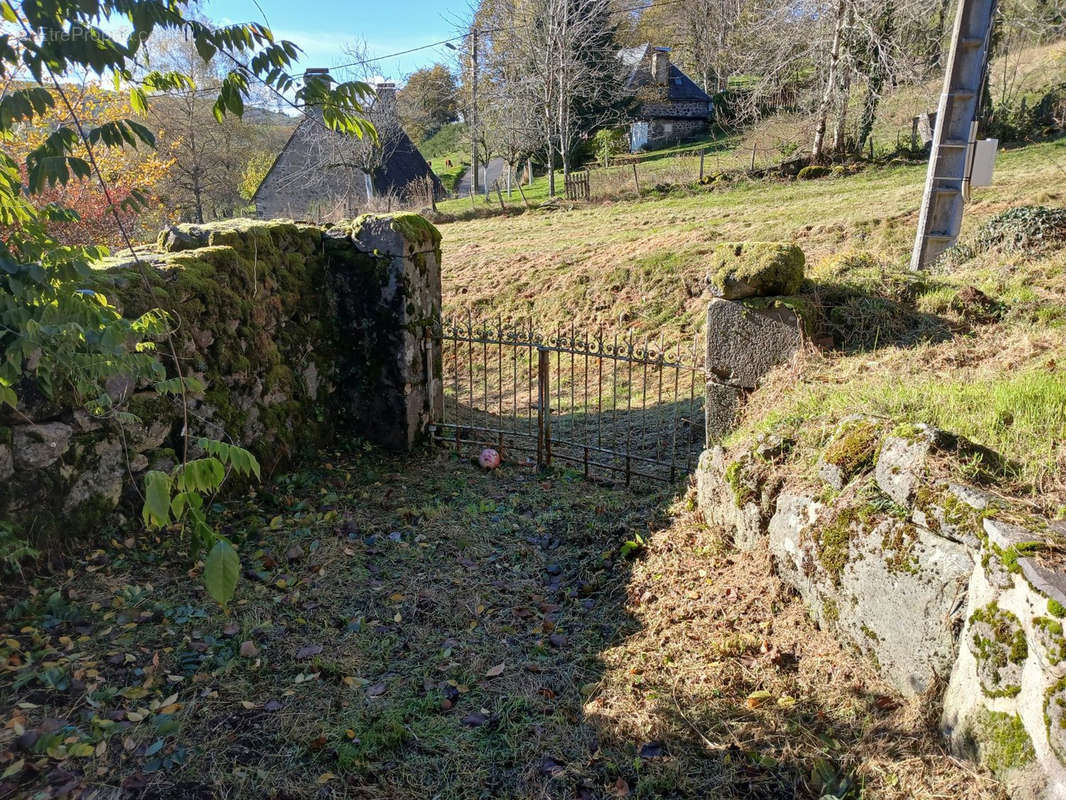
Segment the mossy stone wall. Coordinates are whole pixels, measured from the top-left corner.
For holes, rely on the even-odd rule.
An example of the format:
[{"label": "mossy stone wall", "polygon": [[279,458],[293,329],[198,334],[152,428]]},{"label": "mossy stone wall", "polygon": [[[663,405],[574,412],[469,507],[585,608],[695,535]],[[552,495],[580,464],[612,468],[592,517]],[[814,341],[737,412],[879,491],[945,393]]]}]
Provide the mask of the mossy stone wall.
[{"label": "mossy stone wall", "polygon": [[[150,263],[147,283],[129,261],[114,260],[99,269],[100,288],[129,316],[159,307],[171,314],[182,375],[197,378],[205,389],[188,397],[188,426],[193,435],[236,442],[254,451],[267,472],[340,438],[363,438],[393,448],[413,447],[429,424],[431,406],[440,397],[440,365],[426,345],[425,327],[440,314],[440,236],[430,223],[412,214],[389,217],[365,217],[328,228],[283,221],[237,220],[202,226],[182,225],[161,233],[155,250],[141,257]],[[127,511],[136,511],[137,486],[147,468],[168,468],[183,450],[184,412],[180,402],[118,377],[107,385],[114,403],[140,420],[97,419],[70,404],[48,401],[27,390],[18,413],[0,413],[0,518],[35,541],[93,533],[125,498]],[[159,346],[160,357],[170,378],[178,374],[165,346]]]}]

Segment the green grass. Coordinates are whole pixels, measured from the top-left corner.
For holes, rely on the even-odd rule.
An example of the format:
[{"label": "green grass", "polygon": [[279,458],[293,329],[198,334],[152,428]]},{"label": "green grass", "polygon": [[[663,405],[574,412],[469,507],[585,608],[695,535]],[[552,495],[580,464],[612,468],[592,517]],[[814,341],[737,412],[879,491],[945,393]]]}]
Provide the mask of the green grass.
[{"label": "green grass", "polygon": [[[638,163],[638,174],[643,191],[664,183],[693,183],[699,178],[699,150],[706,150],[704,163],[705,175],[711,175],[722,169],[740,166],[740,161],[734,163],[732,153],[734,145],[739,141],[739,137],[715,135],[640,154],[632,158]],[[617,196],[637,196],[632,176],[632,167],[628,162],[604,169],[598,164],[590,163],[591,175],[591,189],[594,200]],[[457,198],[437,204],[438,210],[445,214],[464,215],[474,212],[492,212],[499,209],[499,198],[493,191],[489,197],[479,196],[472,203],[469,197]],[[549,181],[543,165],[534,163],[535,178],[531,185],[523,185],[526,201],[537,206],[549,199]],[[520,193],[516,186],[509,195],[504,191],[504,206],[515,210],[525,208]],[[560,168],[556,173],[556,194],[565,198],[564,173]]]},{"label": "green grass", "polygon": [[[443,154],[433,159],[429,159],[431,167],[449,193],[454,192],[460,179],[469,167],[470,163],[470,154],[462,151],[457,151]],[[452,166],[447,166],[450,160]]]},{"label": "green grass", "polygon": [[465,150],[469,144],[469,139],[465,123],[456,122],[447,124],[431,137],[418,145],[418,149],[427,160],[436,160]]},{"label": "green grass", "polygon": [[[1066,503],[1061,446],[1055,438],[1061,407],[1062,328],[1066,321],[1066,253],[1059,248],[1027,253],[982,252],[947,272],[916,276],[906,270],[926,167],[919,164],[892,166],[811,181],[743,181],[729,187],[677,190],[635,200],[443,223],[445,313],[509,321],[534,319],[539,330],[574,327],[687,347],[701,336],[708,298],[705,288],[710,254],[718,241],[785,240],[796,242],[806,253],[808,283],[802,291],[809,301],[834,307],[828,327],[843,350],[807,367],[798,379],[783,380],[764,403],[757,392],[743,425],[749,431],[767,415],[791,419],[826,438],[841,417],[871,406],[904,420],[936,423],[997,449],[1020,465],[1018,492],[1041,500],[1051,512]],[[1063,205],[1066,195],[1060,187],[1066,168],[1066,138],[1000,152],[993,186],[975,191],[964,220],[963,241],[968,241],[985,221],[1009,207],[1025,204]],[[987,319],[957,299],[965,286],[974,286],[992,298],[994,316]],[[1008,409],[1017,405],[1013,420],[1006,422]]]}]

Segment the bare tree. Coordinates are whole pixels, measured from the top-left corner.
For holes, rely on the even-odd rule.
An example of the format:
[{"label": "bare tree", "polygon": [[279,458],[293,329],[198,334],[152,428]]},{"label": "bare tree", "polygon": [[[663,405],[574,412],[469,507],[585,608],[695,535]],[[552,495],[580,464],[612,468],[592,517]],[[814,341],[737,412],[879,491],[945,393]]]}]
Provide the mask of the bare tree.
[{"label": "bare tree", "polygon": [[612,0],[494,0],[479,8],[479,24],[492,20],[486,28],[494,33],[483,38],[483,71],[491,76],[514,75],[523,79],[510,82],[516,115],[524,104],[522,131],[538,130],[545,151],[549,176],[549,194],[555,196],[555,168],[560,161],[565,176],[569,174],[576,144],[595,129],[618,118],[624,93],[624,66],[618,58],[613,32]]},{"label": "bare tree", "polygon": [[245,202],[239,191],[246,164],[258,153],[277,153],[295,123],[279,113],[250,108],[243,119],[228,116],[217,124],[212,112],[212,103],[222,77],[219,64],[205,64],[192,43],[173,36],[152,36],[149,53],[152,68],[176,70],[192,76],[196,83],[196,89],[178,91],[158,97],[150,106],[151,122],[157,133],[158,150],[174,162],[161,189],[169,205],[185,219],[201,223],[213,219],[229,217],[240,211]]},{"label": "bare tree", "polygon": [[834,102],[838,97],[840,78],[840,57],[844,34],[845,23],[848,11],[848,0],[836,0],[832,41],[826,66],[826,77],[821,101],[816,114],[815,131],[812,146],[812,159],[816,160],[822,157],[829,114]]}]

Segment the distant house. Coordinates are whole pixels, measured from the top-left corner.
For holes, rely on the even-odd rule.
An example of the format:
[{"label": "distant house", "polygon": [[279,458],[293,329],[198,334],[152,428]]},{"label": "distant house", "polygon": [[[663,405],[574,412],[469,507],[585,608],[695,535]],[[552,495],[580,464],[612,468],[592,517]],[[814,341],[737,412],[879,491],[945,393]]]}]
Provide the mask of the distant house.
[{"label": "distant house", "polygon": [[[373,210],[384,210],[414,201],[427,202],[431,186],[435,197],[444,193],[441,183],[400,125],[395,114],[395,83],[380,82],[375,85],[376,97],[369,111],[369,117],[378,131],[379,143],[333,132],[326,128],[320,108],[309,108],[253,196],[257,218],[290,218],[320,222],[336,221]],[[308,73],[325,74],[326,70],[309,70]]]},{"label": "distant house", "polygon": [[630,69],[626,85],[639,103],[636,118],[630,123],[630,147],[633,152],[661,147],[701,135],[706,131],[713,108],[713,99],[675,65],[671,63],[668,48],[652,46],[648,43],[620,51],[619,58]]}]

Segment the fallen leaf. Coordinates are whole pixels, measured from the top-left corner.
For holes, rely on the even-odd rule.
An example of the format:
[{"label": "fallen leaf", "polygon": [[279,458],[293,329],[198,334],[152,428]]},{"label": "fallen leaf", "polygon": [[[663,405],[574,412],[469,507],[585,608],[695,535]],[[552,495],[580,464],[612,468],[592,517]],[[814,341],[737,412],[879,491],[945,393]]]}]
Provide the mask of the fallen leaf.
[{"label": "fallen leaf", "polygon": [[609,790],[613,796],[621,798],[628,797],[630,793],[630,789],[627,781],[620,776]]},{"label": "fallen leaf", "polygon": [[296,657],[299,659],[307,659],[319,654],[323,651],[323,647],[320,645],[310,645],[302,648],[298,651]]},{"label": "fallen leaf", "polygon": [[386,686],[385,682],[380,682],[367,687],[366,692],[367,696],[372,697],[377,697],[383,695],[386,690]]},{"label": "fallen leaf", "polygon": [[553,758],[548,756],[543,756],[541,763],[541,769],[542,773],[552,778],[556,778],[565,774],[565,767]]},{"label": "fallen leaf", "polygon": [[257,657],[259,652],[254,642],[247,640],[242,642],[239,648],[239,655],[245,658],[253,658]]},{"label": "fallen leaf", "polygon": [[751,709],[756,709],[763,705],[772,698],[772,694],[768,691],[764,690],[761,690],[750,693],[746,700],[747,707]]},{"label": "fallen leaf", "polygon": [[497,677],[503,674],[506,666],[504,662],[502,662],[488,669],[485,674],[486,677]]},{"label": "fallen leaf", "polygon": [[0,774],[0,779],[6,779],[15,775],[21,772],[25,763],[24,759],[19,759],[8,766],[2,774]]},{"label": "fallen leaf", "polygon": [[321,785],[326,783],[337,778],[335,774],[331,772],[326,772],[318,777],[317,782]]},{"label": "fallen leaf", "polygon": [[489,719],[487,715],[479,712],[472,712],[461,719],[462,724],[469,727],[478,727],[485,724]]}]

